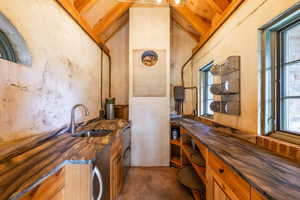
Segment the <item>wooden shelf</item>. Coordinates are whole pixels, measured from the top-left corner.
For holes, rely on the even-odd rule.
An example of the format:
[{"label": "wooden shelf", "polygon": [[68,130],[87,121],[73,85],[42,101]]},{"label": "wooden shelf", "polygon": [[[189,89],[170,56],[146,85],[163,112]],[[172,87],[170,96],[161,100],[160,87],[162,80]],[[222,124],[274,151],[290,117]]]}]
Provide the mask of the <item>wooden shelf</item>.
[{"label": "wooden shelf", "polygon": [[206,171],[205,167],[203,167],[199,166],[192,161],[191,156],[192,152],[191,147],[190,147],[187,145],[182,145],[183,152],[185,153],[188,159],[192,165],[195,170],[197,174],[201,179],[204,183],[205,184],[206,184],[206,180],[205,171]]},{"label": "wooden shelf", "polygon": [[170,143],[177,146],[181,146],[180,141],[180,139],[176,139],[178,140],[171,140]]},{"label": "wooden shelf", "polygon": [[172,163],[178,166],[182,166],[181,165],[180,157],[173,156],[171,159],[171,163]]}]

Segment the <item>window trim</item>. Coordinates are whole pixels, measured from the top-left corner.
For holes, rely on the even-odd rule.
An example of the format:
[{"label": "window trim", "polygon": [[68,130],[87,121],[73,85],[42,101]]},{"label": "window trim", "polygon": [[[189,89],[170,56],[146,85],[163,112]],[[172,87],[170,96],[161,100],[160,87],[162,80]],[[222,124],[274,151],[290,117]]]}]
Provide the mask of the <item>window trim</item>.
[{"label": "window trim", "polygon": [[[261,106],[259,106],[259,114],[258,118],[259,126],[259,135],[269,135],[273,133],[280,133],[284,132],[278,128],[280,120],[280,105],[277,101],[276,97],[283,90],[278,90],[280,86],[280,79],[281,59],[282,57],[277,55],[280,53],[279,48],[280,41],[278,35],[279,32],[297,22],[300,18],[300,1],[292,7],[265,25],[259,28],[259,40],[260,46],[259,53],[260,51],[259,60],[260,65],[259,68],[260,75],[259,80],[259,101]],[[288,132],[290,134],[300,136],[299,134]]]},{"label": "window trim", "polygon": [[210,69],[213,65],[214,62],[212,61],[200,68],[199,73],[200,71],[200,87],[201,91],[200,93],[202,97],[200,101],[201,109],[199,113],[200,113],[200,116],[211,119],[213,118],[213,114],[209,114],[207,113],[208,95],[208,84],[207,86],[208,78],[208,73]]},{"label": "window trim", "polygon": [[[0,30],[0,48],[6,53],[2,56],[4,57],[0,57],[2,59],[17,63],[17,58],[15,53],[13,47],[8,38],[5,34],[5,33]],[[4,48],[1,48],[2,47]]]},{"label": "window trim", "polygon": [[298,25],[300,25],[300,17],[299,19],[292,22],[293,23],[288,23],[288,24],[278,31],[277,38],[277,42],[279,45],[277,49],[278,59],[277,73],[277,77],[278,81],[276,91],[277,89],[276,104],[277,109],[276,116],[276,132],[281,132],[289,134],[298,135],[300,134],[300,132],[296,132],[288,131],[284,130],[286,126],[286,116],[284,116],[285,110],[285,104],[281,102],[283,98],[299,98],[299,96],[289,96],[285,95],[286,86],[285,83],[285,72],[284,68],[288,67],[287,65],[300,62],[300,59],[288,62],[285,62],[285,50],[284,33],[289,30]]}]

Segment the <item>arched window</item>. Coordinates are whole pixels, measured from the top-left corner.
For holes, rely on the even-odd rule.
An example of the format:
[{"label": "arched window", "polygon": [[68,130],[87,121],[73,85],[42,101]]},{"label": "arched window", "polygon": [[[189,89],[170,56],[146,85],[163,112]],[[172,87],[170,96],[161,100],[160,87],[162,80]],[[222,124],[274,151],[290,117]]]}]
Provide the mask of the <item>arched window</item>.
[{"label": "arched window", "polygon": [[13,62],[17,62],[16,56],[13,48],[7,36],[0,30],[0,58],[3,59],[8,60]]},{"label": "arched window", "polygon": [[27,45],[25,40],[19,32],[11,22],[0,12],[0,59],[4,59],[13,62],[27,66],[31,66],[32,64],[32,56]]}]

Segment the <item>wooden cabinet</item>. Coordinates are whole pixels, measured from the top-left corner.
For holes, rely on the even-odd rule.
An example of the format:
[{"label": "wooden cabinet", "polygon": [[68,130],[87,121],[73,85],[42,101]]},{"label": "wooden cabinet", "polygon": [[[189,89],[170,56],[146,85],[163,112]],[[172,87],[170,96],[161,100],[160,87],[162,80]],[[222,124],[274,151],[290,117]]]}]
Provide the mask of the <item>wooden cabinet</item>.
[{"label": "wooden cabinet", "polygon": [[219,158],[212,152],[208,152],[208,159],[207,178],[208,182],[207,185],[207,200],[250,200],[251,196],[251,186],[228,166]]},{"label": "wooden cabinet", "polygon": [[111,160],[111,199],[113,200],[117,199],[118,196],[121,191],[122,185],[122,167],[121,156],[120,154],[116,154]]},{"label": "wooden cabinet", "polygon": [[[203,180],[205,179],[207,180],[202,182],[206,183],[206,199],[209,200],[267,200],[264,196],[252,187],[250,185],[247,181],[240,176],[228,165],[222,160],[214,153],[209,150],[199,139],[195,137],[182,127],[180,127],[180,131],[181,137],[180,144],[181,148],[185,153],[181,156],[186,155],[189,157],[188,145],[186,145],[188,142],[188,136],[194,139],[196,145],[206,161],[206,165],[204,177],[200,175],[204,173],[197,173]],[[197,172],[197,167],[195,169]]]},{"label": "wooden cabinet", "polygon": [[237,174],[227,165],[220,159],[211,152],[209,152],[208,155],[208,164],[214,177],[214,179],[218,181],[219,185],[221,185],[226,194],[232,199],[243,200],[250,200],[250,194],[251,188],[249,184]]},{"label": "wooden cabinet", "polygon": [[20,200],[80,200],[84,200],[91,199],[91,193],[92,189],[91,184],[91,180],[92,168],[90,164],[84,165],[67,165],[55,174],[51,176],[44,181],[39,185],[23,196]]},{"label": "wooden cabinet", "polygon": [[220,187],[216,181],[214,179],[213,184],[213,200],[230,200],[225,193]]},{"label": "wooden cabinet", "polygon": [[112,150],[112,155],[110,163],[110,199],[112,200],[116,200],[118,197],[122,189],[124,180],[123,168],[122,157],[122,144],[120,140],[118,138],[113,145]]}]

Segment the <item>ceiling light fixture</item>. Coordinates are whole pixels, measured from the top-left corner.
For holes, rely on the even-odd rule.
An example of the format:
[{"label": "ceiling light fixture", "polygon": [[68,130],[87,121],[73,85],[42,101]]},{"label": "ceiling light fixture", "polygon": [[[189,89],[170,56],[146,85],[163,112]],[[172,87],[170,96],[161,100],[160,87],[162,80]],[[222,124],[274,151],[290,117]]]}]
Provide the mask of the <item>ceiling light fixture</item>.
[{"label": "ceiling light fixture", "polygon": [[117,0],[120,2],[127,2],[139,4],[152,5],[158,5],[162,6],[163,5],[168,6],[172,5],[177,6],[183,5],[185,2],[185,0]]}]

